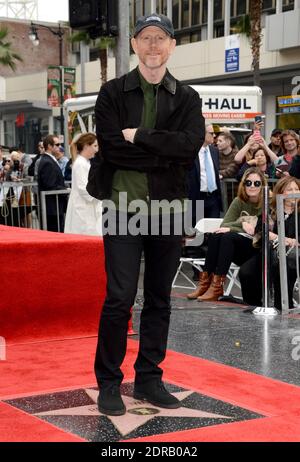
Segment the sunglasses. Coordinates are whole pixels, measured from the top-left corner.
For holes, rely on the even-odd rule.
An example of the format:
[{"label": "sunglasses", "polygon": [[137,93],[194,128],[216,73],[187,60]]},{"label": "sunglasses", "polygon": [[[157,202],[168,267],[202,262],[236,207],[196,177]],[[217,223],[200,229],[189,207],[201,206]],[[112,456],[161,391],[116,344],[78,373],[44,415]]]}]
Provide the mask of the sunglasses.
[{"label": "sunglasses", "polygon": [[246,180],[245,179],[244,184],[247,187],[251,187],[253,185],[255,187],[260,187],[262,184],[263,183],[259,180],[253,181],[253,182],[250,180]]},{"label": "sunglasses", "polygon": [[61,146],[61,143],[55,143],[54,145],[58,147]]}]

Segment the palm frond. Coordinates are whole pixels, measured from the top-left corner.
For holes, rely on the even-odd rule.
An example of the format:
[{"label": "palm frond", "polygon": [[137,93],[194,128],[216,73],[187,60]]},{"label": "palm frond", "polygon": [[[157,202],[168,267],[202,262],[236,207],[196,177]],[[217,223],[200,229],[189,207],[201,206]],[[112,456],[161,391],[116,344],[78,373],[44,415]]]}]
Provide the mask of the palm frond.
[{"label": "palm frond", "polygon": [[239,33],[244,34],[249,38],[251,35],[251,27],[250,18],[249,14],[245,14],[247,15],[243,15],[236,24],[236,25],[231,28],[231,31],[235,33]]},{"label": "palm frond", "polygon": [[9,67],[15,72],[16,66],[15,60],[19,61],[23,61],[20,55],[12,50],[12,46],[11,42],[4,40],[7,38],[8,34],[8,29],[5,27],[0,27],[0,64]]},{"label": "palm frond", "polygon": [[69,36],[68,40],[72,43],[80,42],[84,42],[87,45],[89,45],[91,41],[91,39],[89,33],[86,31],[78,31],[80,32],[76,32],[70,36]]}]

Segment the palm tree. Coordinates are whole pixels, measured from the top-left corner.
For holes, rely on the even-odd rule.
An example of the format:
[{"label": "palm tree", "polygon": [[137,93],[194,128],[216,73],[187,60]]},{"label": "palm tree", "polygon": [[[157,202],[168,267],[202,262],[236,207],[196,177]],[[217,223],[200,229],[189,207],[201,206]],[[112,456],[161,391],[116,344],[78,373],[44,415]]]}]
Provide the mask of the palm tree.
[{"label": "palm tree", "polygon": [[250,0],[249,5],[249,14],[243,15],[237,23],[231,30],[235,33],[244,33],[250,41],[252,56],[253,82],[253,84],[259,86],[260,84],[260,60],[261,32],[261,24],[262,4],[262,0]]},{"label": "palm tree", "polygon": [[252,57],[253,79],[253,84],[259,86],[260,84],[260,51],[262,35],[261,34],[261,26],[262,4],[262,0],[250,0],[249,9],[250,22],[251,32],[251,45]]},{"label": "palm tree", "polygon": [[[99,50],[100,69],[101,81],[103,85],[107,80],[107,76],[108,56],[107,54],[108,48],[113,48],[115,45],[115,38],[111,37],[105,37],[101,37],[97,40],[95,45]],[[93,41],[88,31],[81,31],[71,35],[69,40],[73,43],[76,42],[84,42],[87,46]]]},{"label": "palm tree", "polygon": [[16,68],[16,60],[18,61],[22,61],[22,58],[16,53],[11,49],[11,43],[7,41],[8,31],[9,30],[5,27],[0,27],[0,64],[1,64],[5,66],[9,66],[14,72]]}]

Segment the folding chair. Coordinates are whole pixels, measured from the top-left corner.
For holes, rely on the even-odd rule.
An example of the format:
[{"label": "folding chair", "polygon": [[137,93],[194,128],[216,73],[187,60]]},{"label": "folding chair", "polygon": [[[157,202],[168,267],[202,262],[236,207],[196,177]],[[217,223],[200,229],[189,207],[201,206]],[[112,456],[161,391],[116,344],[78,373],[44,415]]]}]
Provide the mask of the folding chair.
[{"label": "folding chair", "polygon": [[[172,284],[172,288],[195,289],[197,285],[183,270],[183,265],[188,264],[200,271],[203,271],[203,267],[205,262],[205,258],[189,257],[181,257],[179,265]],[[213,232],[217,230],[220,226],[223,220],[222,218],[203,218],[197,222],[195,228],[198,233],[193,239],[188,239],[186,242],[186,247],[191,246],[192,242],[201,241],[201,237],[206,233]],[[239,270],[239,266],[232,263],[229,270],[227,274],[228,284],[224,292],[224,296],[229,296],[235,284],[240,290],[240,284],[237,278]],[[185,285],[177,283],[177,279],[180,277],[184,278],[187,281],[188,285]]]},{"label": "folding chair", "polygon": [[[197,286],[191,278],[186,274],[184,272],[182,268],[185,263],[190,265],[200,271],[203,271],[202,267],[203,267],[205,259],[204,258],[190,257],[181,257],[179,265],[172,284],[172,288],[195,289]],[[185,247],[193,247],[197,245],[202,245],[197,243],[203,241],[204,235],[206,233],[213,232],[219,228],[221,223],[224,220],[221,218],[203,218],[198,221],[195,226],[196,236],[190,239],[186,239]],[[177,280],[179,276],[183,277],[187,281],[188,285],[177,284]]]}]

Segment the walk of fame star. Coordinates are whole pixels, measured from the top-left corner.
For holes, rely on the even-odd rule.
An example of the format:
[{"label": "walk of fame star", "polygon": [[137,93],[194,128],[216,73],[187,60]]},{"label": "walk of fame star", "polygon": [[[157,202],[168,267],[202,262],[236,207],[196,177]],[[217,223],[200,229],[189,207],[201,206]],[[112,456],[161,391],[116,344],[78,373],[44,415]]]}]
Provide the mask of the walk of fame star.
[{"label": "walk of fame star", "polygon": [[121,387],[121,392],[127,411],[124,416],[109,416],[99,413],[97,405],[98,390],[94,388],[72,390],[27,397],[6,401],[7,403],[66,431],[78,435],[87,441],[110,442],[148,436],[199,428],[207,426],[260,418],[261,416],[253,412],[190,390],[180,388],[175,385],[167,384],[167,388],[181,401],[182,407],[175,409],[166,409],[133,398],[133,383],[124,383]]},{"label": "walk of fame star", "polygon": [[[143,425],[150,420],[159,415],[161,417],[184,417],[226,419],[230,419],[230,417],[223,415],[205,412],[204,411],[182,407],[175,409],[170,409],[160,408],[144,401],[140,401],[128,396],[123,395],[122,398],[127,410],[126,414],[119,416],[106,416],[114,425],[122,436],[126,436],[134,430]],[[97,404],[98,390],[86,389],[85,391],[88,395],[96,404],[92,406],[82,406],[66,409],[61,409],[34,414],[37,416],[56,415],[64,416],[69,415],[85,415],[89,416],[94,415],[99,415]],[[193,391],[176,392],[174,395],[181,401],[182,401],[193,393]]]}]

